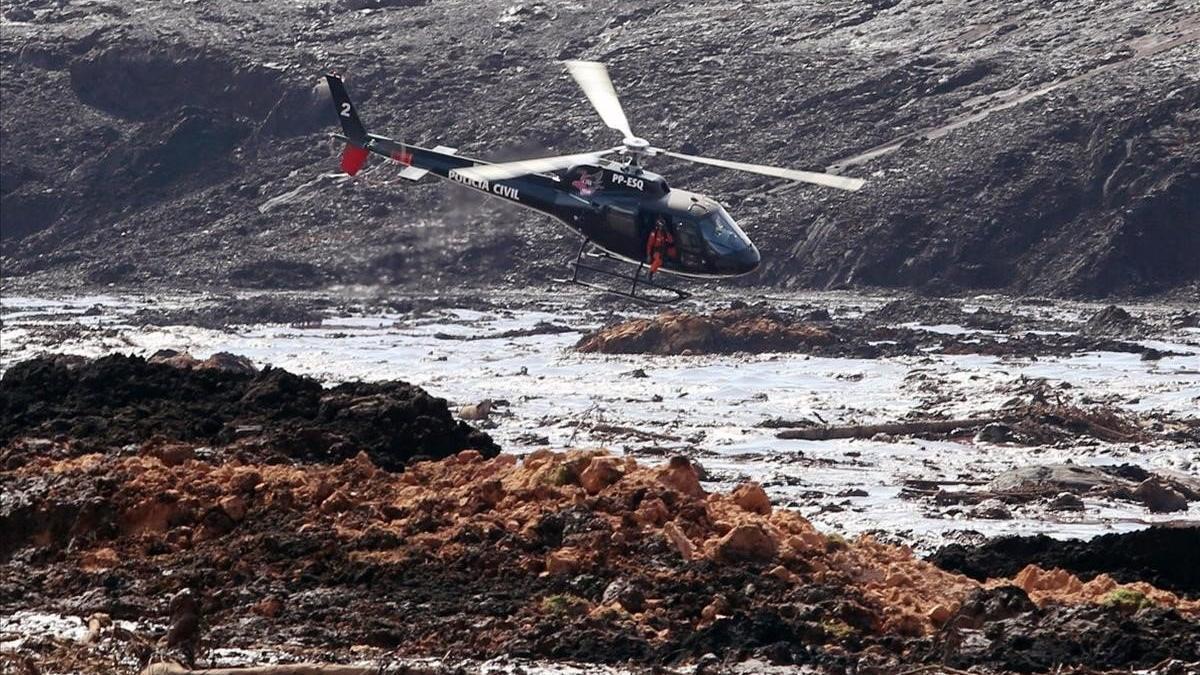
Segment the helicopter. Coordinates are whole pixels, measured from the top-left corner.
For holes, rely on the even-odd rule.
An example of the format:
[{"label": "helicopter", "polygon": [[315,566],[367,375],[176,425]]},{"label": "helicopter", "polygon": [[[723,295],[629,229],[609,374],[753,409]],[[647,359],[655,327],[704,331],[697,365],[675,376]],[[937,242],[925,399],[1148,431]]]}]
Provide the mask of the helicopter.
[{"label": "helicopter", "polygon": [[[345,142],[340,169],[352,176],[362,169],[372,153],[404,167],[398,176],[415,182],[429,174],[552,216],[583,237],[568,282],[646,302],[664,304],[691,297],[686,291],[657,281],[656,272],[691,278],[728,278],[748,274],[759,266],[761,254],[723,206],[709,196],[670,186],[662,176],[642,168],[643,159],[659,156],[850,191],[861,189],[862,179],[691,155],[654,146],[633,133],[604,63],[574,60],[562,62],[608,127],[623,134],[622,144],[596,151],[496,163],[462,156],[451,146],[422,147],[367,132],[341,78],[333,73],[325,77],[343,132],[332,137]],[[632,283],[627,289],[580,280],[580,270]],[[608,269],[585,262],[585,255],[637,266],[632,273]]]}]

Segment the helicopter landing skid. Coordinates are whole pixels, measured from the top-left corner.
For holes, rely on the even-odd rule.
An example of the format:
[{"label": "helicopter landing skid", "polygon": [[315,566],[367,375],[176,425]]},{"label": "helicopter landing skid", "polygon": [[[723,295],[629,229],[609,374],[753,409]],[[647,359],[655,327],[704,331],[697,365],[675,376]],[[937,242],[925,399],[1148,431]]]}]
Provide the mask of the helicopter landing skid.
[{"label": "helicopter landing skid", "polygon": [[[632,275],[583,263],[585,253],[594,257],[611,259],[620,263],[625,262],[602,251],[587,253],[590,239],[585,239],[578,252],[576,259],[568,264],[573,270],[572,278],[561,281],[592,289],[629,298],[637,301],[651,304],[666,305],[690,298],[691,294],[680,289],[656,282],[649,274],[642,274],[646,263],[640,262]],[[580,269],[631,283],[629,289],[625,290],[579,279]],[[654,289],[649,294],[645,289]],[[656,295],[654,291],[662,292]]]}]

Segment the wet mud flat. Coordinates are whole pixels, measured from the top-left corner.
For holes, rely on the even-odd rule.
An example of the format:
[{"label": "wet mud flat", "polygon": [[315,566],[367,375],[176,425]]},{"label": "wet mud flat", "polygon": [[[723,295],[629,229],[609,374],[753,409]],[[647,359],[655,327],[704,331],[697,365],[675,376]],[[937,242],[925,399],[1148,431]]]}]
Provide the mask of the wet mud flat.
[{"label": "wet mud flat", "polygon": [[[47,636],[6,635],[6,661],[74,659],[77,665],[98,649],[136,668],[164,657],[188,664],[223,650],[294,649],[294,656],[339,661],[403,657],[562,659],[587,663],[682,667],[713,658],[730,665],[750,659],[777,666],[807,666],[835,672],[853,666],[884,671],[929,664],[1040,672],[1065,664],[1099,668],[1128,668],[1200,660],[1200,603],[1193,587],[1170,592],[1136,579],[1123,584],[1100,572],[1086,581],[1062,569],[1044,568],[1033,557],[1014,574],[963,576],[868,536],[851,540],[821,532],[795,510],[776,508],[760,485],[747,481],[728,493],[705,490],[699,468],[684,456],[653,464],[596,451],[536,451],[521,458],[464,448],[440,460],[404,459],[385,470],[365,451],[350,457],[306,453],[267,437],[252,444],[273,447],[275,453],[243,452],[240,439],[117,441],[106,430],[81,426],[46,440],[42,424],[29,424],[6,439],[0,526],[10,535],[0,553],[0,606],[8,613],[38,612],[87,618],[93,625],[73,651]],[[1159,544],[1184,549],[1195,539],[1195,529],[1159,529]],[[210,377],[214,372],[178,358],[170,365],[186,379]],[[5,373],[6,397],[27,374],[18,364]],[[1170,579],[1172,572],[1150,561],[1137,577]],[[113,382],[113,397],[146,387],[135,379]],[[84,373],[112,367],[109,357],[73,366]],[[87,413],[59,406],[56,420]],[[141,400],[147,406],[170,395],[160,391]],[[72,397],[48,392],[48,405]],[[236,381],[239,372],[212,370]]]},{"label": "wet mud flat", "polygon": [[[672,355],[580,353],[575,347],[594,331],[661,316],[596,305],[585,309],[493,299],[467,310],[424,301],[349,311],[347,301],[316,298],[320,321],[192,326],[186,320],[207,306],[184,297],[157,304],[174,318],[138,324],[146,304],[111,297],[5,306],[5,414],[0,512],[5,530],[19,533],[1,553],[0,613],[21,618],[0,625],[5,663],[41,662],[44,672],[105,672],[102,661],[135,672],[149,657],[237,666],[279,660],[379,664],[429,656],[421,667],[480,670],[489,659],[516,667],[647,669],[690,672],[703,663],[719,672],[896,671],[934,665],[985,672],[1117,671],[1195,662],[1197,587],[1185,561],[1196,543],[1192,399],[1195,338],[1178,308],[1120,313],[1101,306],[1026,308],[981,329],[964,325],[979,309],[923,307],[924,323],[883,299],[802,299],[785,306],[699,309],[698,317],[724,312],[782,325],[856,325],[842,339],[870,347],[877,329],[920,332],[912,354],[825,355],[786,352]],[[1003,344],[1011,332],[1128,344],[1130,350],[997,355],[944,353],[945,345]],[[47,616],[77,623],[78,635],[36,627]],[[989,534],[1037,532],[1054,538],[987,539]],[[11,361],[40,350],[87,354]]]},{"label": "wet mud flat", "polygon": [[448,399],[448,408],[492,436],[501,448],[520,454],[542,447],[603,447],[653,461],[680,454],[702,465],[706,487],[727,490],[748,479],[761,483],[775,503],[796,508],[826,529],[850,536],[866,532],[931,553],[943,544],[1006,534],[1088,537],[1195,517],[1198,418],[1191,412],[1200,400],[1200,317],[1190,305],[1154,304],[1112,306],[1031,299],[937,299],[840,293],[796,295],[752,302],[708,299],[668,313],[649,311],[593,294],[534,296],[493,289],[472,294],[398,297],[366,289],[336,294],[157,294],[5,299],[3,317],[4,366],[48,352],[94,356],[189,351],[203,360],[225,351],[315,378],[331,388],[344,383],[353,388],[391,379],[409,381]]}]

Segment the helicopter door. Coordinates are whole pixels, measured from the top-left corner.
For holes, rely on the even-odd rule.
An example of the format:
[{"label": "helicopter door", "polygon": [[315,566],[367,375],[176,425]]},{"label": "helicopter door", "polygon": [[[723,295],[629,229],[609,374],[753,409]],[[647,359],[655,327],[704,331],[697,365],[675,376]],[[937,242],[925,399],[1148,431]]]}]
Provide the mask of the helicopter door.
[{"label": "helicopter door", "polygon": [[703,265],[704,244],[695,222],[681,218],[676,220],[675,227],[676,237],[680,254],[680,259],[684,266],[698,268]]},{"label": "helicopter door", "polygon": [[644,241],[640,238],[636,211],[632,209],[618,205],[610,205],[605,208],[605,222],[608,230],[605,234],[603,243],[610,249],[623,255],[640,258]]}]

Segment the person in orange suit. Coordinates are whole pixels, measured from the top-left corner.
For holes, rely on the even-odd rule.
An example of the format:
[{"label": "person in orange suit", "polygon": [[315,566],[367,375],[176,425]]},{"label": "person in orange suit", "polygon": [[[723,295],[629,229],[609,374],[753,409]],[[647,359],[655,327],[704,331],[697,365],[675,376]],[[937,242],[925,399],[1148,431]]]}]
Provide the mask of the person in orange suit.
[{"label": "person in orange suit", "polygon": [[673,258],[677,256],[674,239],[670,232],[665,218],[660,216],[657,220],[655,228],[647,240],[647,257],[650,261],[650,276],[652,277],[662,265],[665,258]]}]

